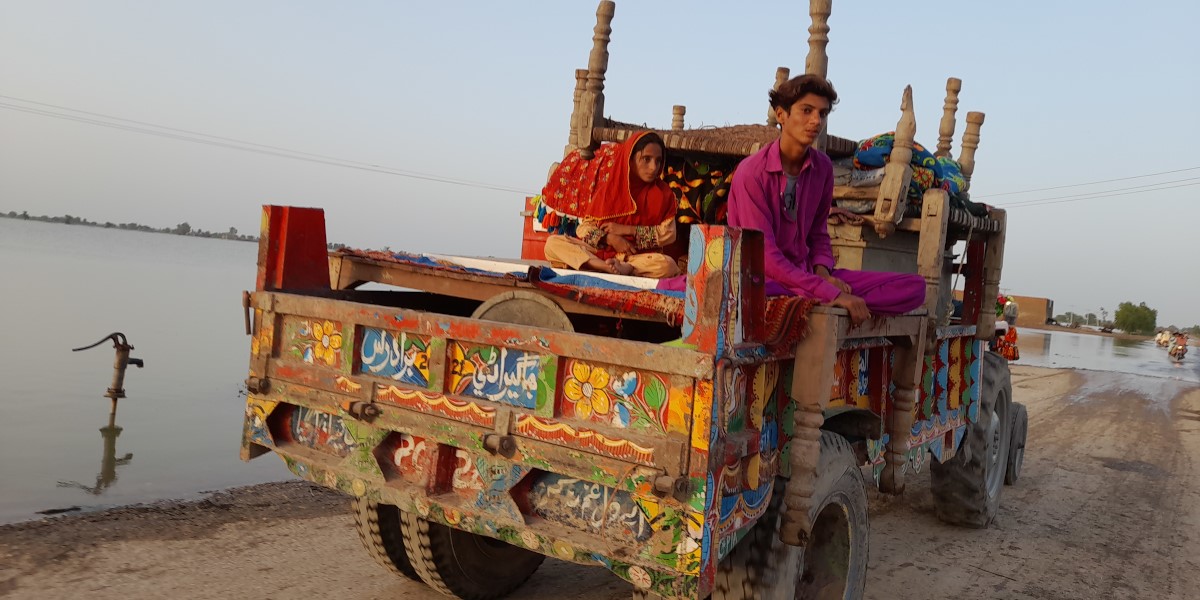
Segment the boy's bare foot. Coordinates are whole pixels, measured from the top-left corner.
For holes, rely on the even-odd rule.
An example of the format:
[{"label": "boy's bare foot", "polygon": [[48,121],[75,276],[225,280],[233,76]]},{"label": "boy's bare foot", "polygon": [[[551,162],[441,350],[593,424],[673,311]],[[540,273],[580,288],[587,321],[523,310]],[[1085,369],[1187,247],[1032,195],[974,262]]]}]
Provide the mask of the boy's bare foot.
[{"label": "boy's bare foot", "polygon": [[615,258],[611,258],[607,260],[610,273],[620,275],[630,275],[633,273],[634,269],[632,265],[628,263],[620,261]]}]

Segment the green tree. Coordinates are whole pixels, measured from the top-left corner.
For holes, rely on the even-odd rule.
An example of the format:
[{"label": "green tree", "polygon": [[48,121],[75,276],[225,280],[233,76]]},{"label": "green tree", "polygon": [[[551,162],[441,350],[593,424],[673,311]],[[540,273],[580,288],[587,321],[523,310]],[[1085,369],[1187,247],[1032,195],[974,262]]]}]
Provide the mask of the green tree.
[{"label": "green tree", "polygon": [[1147,335],[1153,333],[1156,327],[1157,310],[1150,308],[1143,302],[1135,305],[1131,302],[1121,302],[1114,316],[1114,323],[1116,327],[1126,332]]},{"label": "green tree", "polygon": [[191,232],[191,228],[190,223],[184,222],[177,225],[171,232],[180,235],[187,235]]}]

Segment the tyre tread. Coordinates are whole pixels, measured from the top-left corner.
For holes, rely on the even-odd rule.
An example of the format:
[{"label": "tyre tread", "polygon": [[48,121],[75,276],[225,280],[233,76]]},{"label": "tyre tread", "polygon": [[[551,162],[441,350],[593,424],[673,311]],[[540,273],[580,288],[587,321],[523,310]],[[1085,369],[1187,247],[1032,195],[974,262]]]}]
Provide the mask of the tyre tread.
[{"label": "tyre tread", "polygon": [[363,498],[353,498],[352,503],[352,510],[358,535],[369,555],[380,565],[392,573],[419,581],[420,579],[408,558],[401,534],[401,517],[399,508],[393,505],[383,504]]},{"label": "tyre tread", "polygon": [[[982,416],[968,431],[958,452],[949,460],[942,463],[934,462],[931,466],[932,491],[939,518],[948,523],[974,528],[986,528],[994,519],[998,509],[999,493],[995,499],[989,499],[987,485],[987,462],[988,456],[987,441],[975,426],[982,422]],[[987,351],[984,355],[983,382],[985,393],[992,394],[986,390],[1007,390],[1011,398],[1011,380],[1006,360],[995,354]],[[980,416],[990,409],[981,397]],[[1002,453],[1007,467],[1007,446]],[[997,392],[996,399],[1002,398]],[[1001,417],[1007,418],[1007,412]]]},{"label": "tyre tread", "polygon": [[[780,590],[771,588],[786,577],[799,581],[798,564],[794,564],[797,555],[779,540],[778,531],[783,503],[784,482],[780,479],[775,488],[768,511],[727,556],[717,566],[712,600],[757,600],[777,596]],[[847,465],[858,465],[857,457],[848,441],[840,435],[825,430],[820,437],[820,455],[818,473],[827,473]],[[865,481],[859,468],[848,469],[862,494],[865,508]],[[852,597],[861,597],[861,588]]]},{"label": "tyre tread", "polygon": [[[545,556],[515,547],[513,551],[520,551],[522,563],[513,565],[510,579],[499,581],[490,581],[484,584],[471,580],[458,561],[455,549],[454,537],[456,533],[463,535],[477,535],[465,532],[457,532],[450,527],[430,522],[412,513],[405,513],[401,528],[408,557],[420,579],[430,587],[442,594],[466,600],[494,600],[506,596],[527,581],[541,564]],[[464,547],[464,552],[469,552],[469,548]]]}]

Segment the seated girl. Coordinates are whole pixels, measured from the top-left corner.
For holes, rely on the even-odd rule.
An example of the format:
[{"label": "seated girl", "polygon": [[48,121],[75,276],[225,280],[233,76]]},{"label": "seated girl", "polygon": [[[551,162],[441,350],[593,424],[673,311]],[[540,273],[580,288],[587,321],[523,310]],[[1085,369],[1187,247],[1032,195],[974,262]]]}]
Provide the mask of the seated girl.
[{"label": "seated girl", "polygon": [[580,219],[573,235],[552,235],[547,240],[544,253],[553,266],[656,278],[673,277],[681,272],[675,260],[663,253],[663,248],[676,239],[676,197],[660,176],[664,165],[665,145],[656,133],[642,132],[621,143],[602,145],[589,162],[581,159],[577,151],[570,154],[555,170],[543,191],[543,201],[551,210]]}]

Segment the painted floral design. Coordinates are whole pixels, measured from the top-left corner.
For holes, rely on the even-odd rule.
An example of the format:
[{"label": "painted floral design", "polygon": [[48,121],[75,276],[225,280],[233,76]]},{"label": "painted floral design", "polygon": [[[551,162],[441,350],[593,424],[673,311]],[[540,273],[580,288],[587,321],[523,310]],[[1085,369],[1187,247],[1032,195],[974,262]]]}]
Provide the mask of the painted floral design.
[{"label": "painted floral design", "polygon": [[652,584],[652,579],[650,575],[643,567],[637,566],[632,566],[629,570],[629,581],[634,584],[634,586],[640,589],[649,589]]},{"label": "painted floral design", "polygon": [[575,413],[582,418],[589,418],[593,415],[602,416],[608,415],[613,405],[606,389],[610,381],[610,375],[603,369],[579,362],[575,362],[571,367],[571,373],[564,383],[564,393],[566,397],[574,406]]},{"label": "painted floral design", "polygon": [[333,366],[339,361],[342,344],[342,335],[335,324],[327,320],[323,322],[319,321],[305,322],[302,326],[299,333],[306,338],[303,342],[301,352],[305,362],[312,363],[323,362],[328,365]]}]

